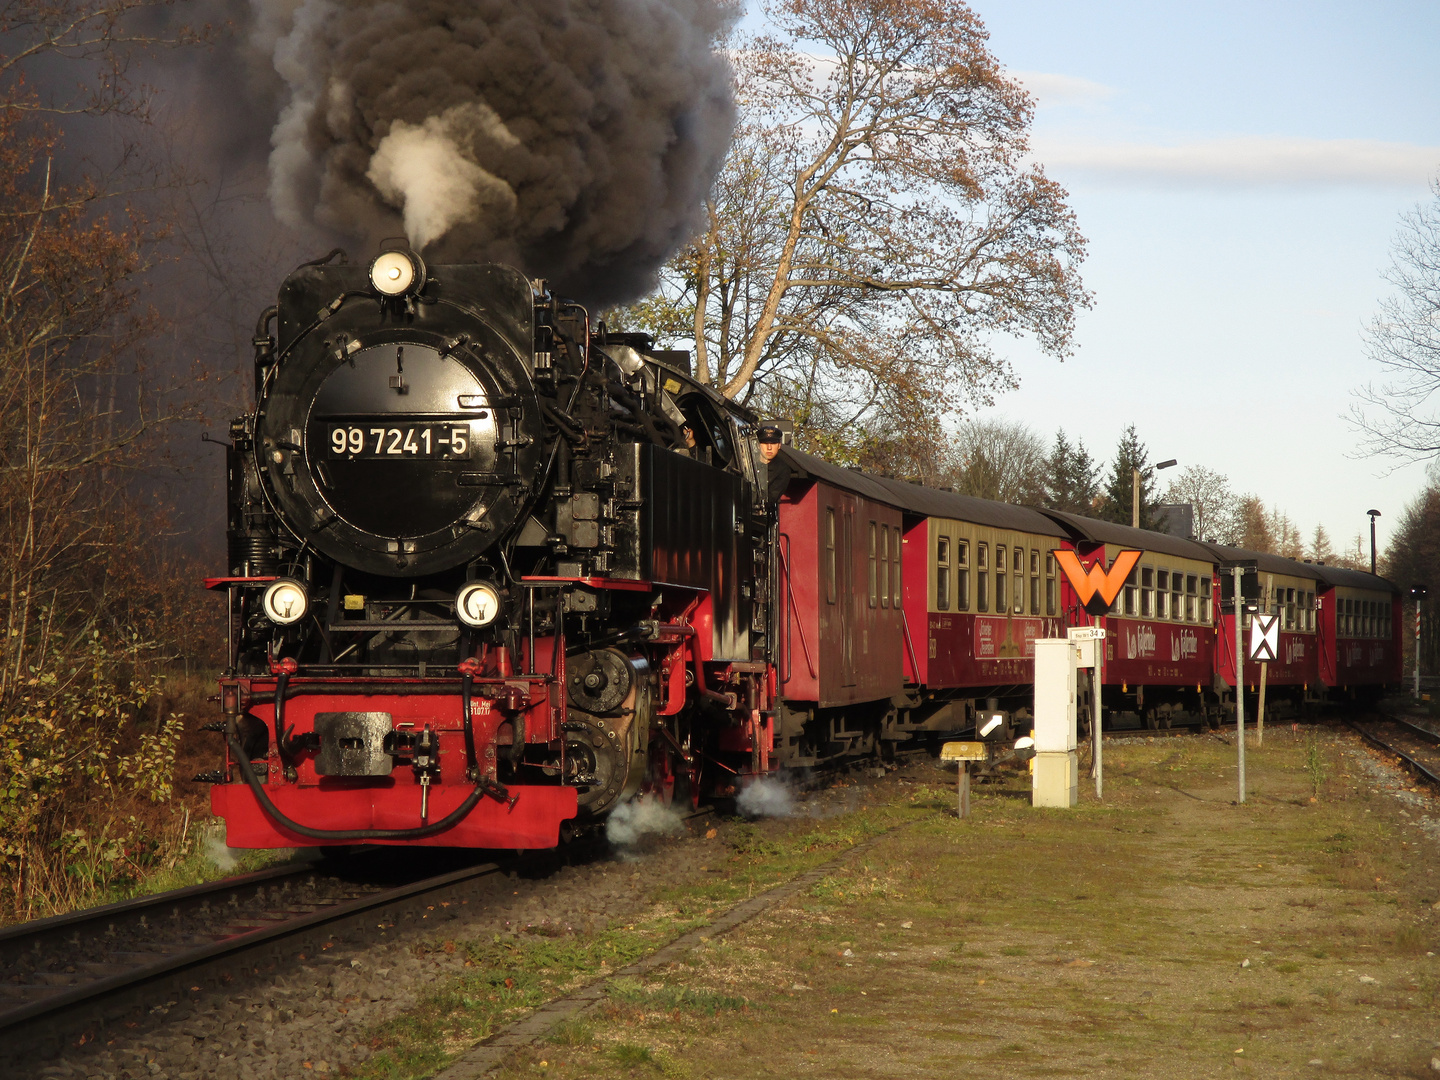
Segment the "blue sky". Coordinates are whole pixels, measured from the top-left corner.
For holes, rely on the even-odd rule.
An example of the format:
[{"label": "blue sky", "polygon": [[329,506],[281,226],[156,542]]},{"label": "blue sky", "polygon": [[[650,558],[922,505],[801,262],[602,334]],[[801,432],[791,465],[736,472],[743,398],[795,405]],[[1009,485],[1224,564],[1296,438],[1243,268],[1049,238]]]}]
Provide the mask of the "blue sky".
[{"label": "blue sky", "polygon": [[[1068,190],[1091,248],[1083,273],[1097,303],[1079,322],[1077,354],[1061,365],[1020,345],[1001,345],[1020,375],[1022,388],[1001,398],[990,413],[1027,421],[1049,436],[1061,425],[1099,457],[1108,458],[1125,424],[1134,422],[1153,459],[1205,465],[1288,512],[1306,535],[1323,523],[1337,546],[1368,527],[1367,508],[1382,510],[1380,541],[1424,482],[1422,467],[1354,459],[1357,437],[1345,420],[1354,388],[1374,378],[1360,332],[1389,288],[1381,278],[1401,212],[1430,197],[1426,181],[1440,170],[1440,5],[1413,3],[1108,3],[976,1],[997,57],[1033,91],[1038,103],[1034,134],[1035,155]],[[1113,410],[1101,416],[1084,407],[1096,382],[1110,387]]]}]

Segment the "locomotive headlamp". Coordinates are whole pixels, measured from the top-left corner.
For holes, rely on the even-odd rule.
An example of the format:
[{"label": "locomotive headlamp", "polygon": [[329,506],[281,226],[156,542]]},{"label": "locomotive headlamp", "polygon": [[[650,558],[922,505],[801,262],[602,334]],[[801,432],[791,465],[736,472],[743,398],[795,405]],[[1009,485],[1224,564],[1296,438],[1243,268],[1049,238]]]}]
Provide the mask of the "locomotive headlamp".
[{"label": "locomotive headlamp", "polygon": [[472,628],[482,628],[493,622],[500,612],[501,600],[499,592],[495,586],[489,582],[477,581],[465,584],[457,594],[455,603],[456,615],[460,622]]},{"label": "locomotive headlamp", "polygon": [[388,296],[399,296],[418,291],[425,281],[425,267],[419,256],[413,252],[402,250],[390,250],[382,253],[372,262],[369,275],[372,285],[381,293]]},{"label": "locomotive headlamp", "polygon": [[308,591],[303,583],[291,579],[281,578],[272,582],[265,590],[262,596],[262,610],[269,620],[279,625],[290,625],[300,620],[307,614],[309,606]]}]

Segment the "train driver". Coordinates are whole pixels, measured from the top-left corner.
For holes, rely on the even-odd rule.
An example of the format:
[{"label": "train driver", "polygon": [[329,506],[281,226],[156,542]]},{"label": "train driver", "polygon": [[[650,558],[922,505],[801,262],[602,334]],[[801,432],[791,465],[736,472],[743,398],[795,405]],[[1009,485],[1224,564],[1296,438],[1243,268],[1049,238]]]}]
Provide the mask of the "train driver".
[{"label": "train driver", "polygon": [[757,440],[761,457],[766,467],[767,504],[774,505],[785,492],[793,475],[793,471],[789,463],[779,456],[783,441],[782,431],[778,425],[773,423],[762,423],[757,430]]}]

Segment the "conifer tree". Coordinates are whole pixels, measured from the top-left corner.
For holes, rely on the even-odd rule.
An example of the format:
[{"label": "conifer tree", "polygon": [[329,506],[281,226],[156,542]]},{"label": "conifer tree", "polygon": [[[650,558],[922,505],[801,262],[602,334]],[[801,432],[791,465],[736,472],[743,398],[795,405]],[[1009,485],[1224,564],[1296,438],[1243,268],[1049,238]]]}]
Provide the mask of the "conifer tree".
[{"label": "conifer tree", "polygon": [[1080,439],[1072,446],[1061,428],[1057,433],[1055,443],[1046,461],[1044,485],[1044,504],[1046,508],[1084,515],[1093,515],[1098,491],[1097,467]]},{"label": "conifer tree", "polygon": [[1148,465],[1148,450],[1139,439],[1132,423],[1123,432],[1117,447],[1109,479],[1104,494],[1104,504],[1101,515],[1102,519],[1128,525],[1132,522],[1132,497],[1135,469],[1140,471],[1140,501],[1139,528],[1153,529],[1152,507],[1154,500],[1152,485],[1154,470]]}]

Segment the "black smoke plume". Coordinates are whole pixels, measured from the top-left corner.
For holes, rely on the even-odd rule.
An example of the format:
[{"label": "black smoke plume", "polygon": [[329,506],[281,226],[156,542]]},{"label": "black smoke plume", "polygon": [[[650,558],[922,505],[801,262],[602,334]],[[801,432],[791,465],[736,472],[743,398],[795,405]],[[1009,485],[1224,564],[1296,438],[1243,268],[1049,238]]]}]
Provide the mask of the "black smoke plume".
[{"label": "black smoke plume", "polygon": [[269,158],[271,204],[280,223],[353,238],[369,246],[388,236],[406,236],[433,261],[498,260],[551,280],[558,290],[597,305],[631,299],[649,289],[659,264],[685,239],[728,147],[734,120],[730,67],[714,47],[732,11],[718,0],[256,0],[244,50],[267,61],[281,80]]}]

